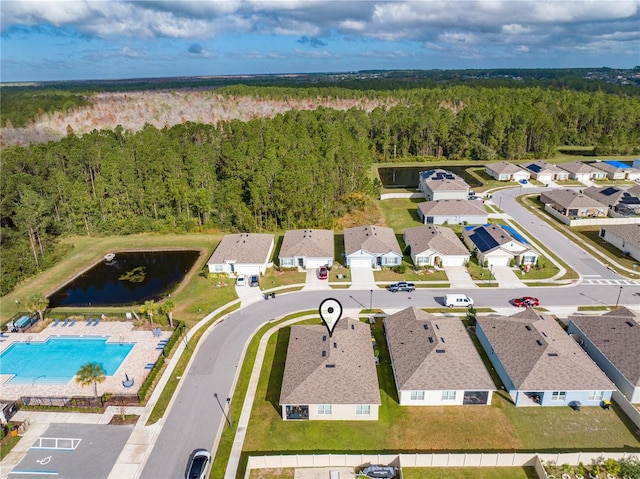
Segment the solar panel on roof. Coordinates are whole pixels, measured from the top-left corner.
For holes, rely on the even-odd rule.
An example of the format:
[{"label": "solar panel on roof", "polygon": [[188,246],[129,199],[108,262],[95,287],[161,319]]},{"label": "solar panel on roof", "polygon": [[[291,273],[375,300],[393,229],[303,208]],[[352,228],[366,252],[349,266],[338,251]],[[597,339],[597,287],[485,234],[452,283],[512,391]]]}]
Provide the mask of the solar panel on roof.
[{"label": "solar panel on roof", "polygon": [[478,228],[471,236],[472,241],[478,248],[481,252],[485,252],[494,248],[498,245],[497,241],[483,228]]},{"label": "solar panel on roof", "polygon": [[601,190],[601,194],[607,196],[609,196],[616,193],[620,191],[620,190],[614,187],[609,187],[602,191]]},{"label": "solar panel on roof", "polygon": [[542,168],[540,166],[535,164],[532,164],[527,167],[527,168],[537,173],[541,171]]}]

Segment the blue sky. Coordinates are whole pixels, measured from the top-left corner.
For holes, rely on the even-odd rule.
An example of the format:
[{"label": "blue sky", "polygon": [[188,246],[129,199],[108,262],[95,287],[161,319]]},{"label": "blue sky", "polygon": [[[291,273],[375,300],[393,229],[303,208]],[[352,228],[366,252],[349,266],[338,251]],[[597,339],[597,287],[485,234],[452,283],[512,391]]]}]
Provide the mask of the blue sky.
[{"label": "blue sky", "polygon": [[0,80],[4,82],[240,74],[348,71],[368,69],[425,69],[594,67],[631,68],[640,64],[640,0],[448,0],[444,1],[306,0],[269,0],[131,1],[119,0],[61,1],[1,0],[0,5],[1,44],[0,55]]}]

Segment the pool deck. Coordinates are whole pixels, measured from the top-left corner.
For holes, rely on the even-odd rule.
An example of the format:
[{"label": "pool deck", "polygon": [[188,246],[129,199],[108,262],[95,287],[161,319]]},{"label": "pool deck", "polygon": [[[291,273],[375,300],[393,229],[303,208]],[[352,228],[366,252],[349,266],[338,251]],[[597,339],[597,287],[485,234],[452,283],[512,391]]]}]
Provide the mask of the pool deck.
[{"label": "pool deck", "polygon": [[[77,322],[72,326],[59,324],[55,326],[49,325],[42,331],[38,333],[7,333],[0,343],[0,353],[16,342],[43,342],[52,337],[74,336],[79,337],[109,337],[108,343],[135,343],[132,349],[113,376],[107,376],[105,381],[97,385],[98,395],[108,392],[114,394],[136,394],[150,370],[144,367],[149,364],[156,362],[162,351],[157,348],[160,341],[169,339],[171,331],[162,331],[161,336],[154,336],[151,330],[134,329],[132,322],[101,321],[96,325],[87,325],[86,321]],[[59,385],[38,384],[38,378],[30,384],[12,384],[7,382],[13,375],[0,374],[1,399],[5,401],[17,400],[21,397],[26,396],[56,397],[87,396],[93,396],[93,387],[83,387],[71,379],[68,383]],[[133,386],[126,388],[122,385],[126,375],[135,382]]]}]

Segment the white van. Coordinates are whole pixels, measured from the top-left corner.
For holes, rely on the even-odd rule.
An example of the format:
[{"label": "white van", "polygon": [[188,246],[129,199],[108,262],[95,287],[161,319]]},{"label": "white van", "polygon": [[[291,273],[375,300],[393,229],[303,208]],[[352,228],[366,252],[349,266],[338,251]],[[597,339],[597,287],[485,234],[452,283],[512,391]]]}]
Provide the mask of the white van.
[{"label": "white van", "polygon": [[474,305],[473,299],[463,294],[446,294],[444,300],[444,305],[449,308],[456,307],[470,307]]}]

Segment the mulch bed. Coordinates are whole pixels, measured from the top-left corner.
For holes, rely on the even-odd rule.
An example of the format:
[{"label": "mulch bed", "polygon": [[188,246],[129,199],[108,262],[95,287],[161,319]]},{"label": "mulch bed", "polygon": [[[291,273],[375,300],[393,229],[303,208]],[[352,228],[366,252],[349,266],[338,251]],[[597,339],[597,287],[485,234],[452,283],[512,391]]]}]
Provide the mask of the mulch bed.
[{"label": "mulch bed", "polygon": [[131,414],[123,416],[119,414],[114,415],[109,423],[111,425],[134,425],[137,421],[140,416]]}]

